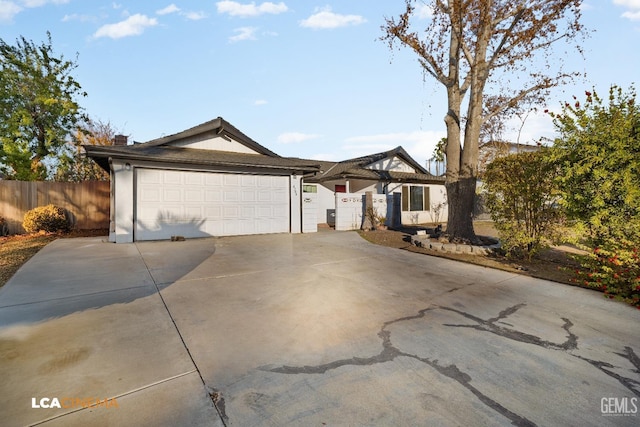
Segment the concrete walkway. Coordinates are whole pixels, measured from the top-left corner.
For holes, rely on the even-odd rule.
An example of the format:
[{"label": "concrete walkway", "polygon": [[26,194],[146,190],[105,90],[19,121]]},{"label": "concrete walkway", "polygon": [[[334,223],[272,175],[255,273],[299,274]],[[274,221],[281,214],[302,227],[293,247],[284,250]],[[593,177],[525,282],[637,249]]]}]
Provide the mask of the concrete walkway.
[{"label": "concrete walkway", "polygon": [[[582,425],[637,425],[640,393],[640,311],[606,299],[594,292],[494,270],[372,245],[350,231],[299,235],[275,235],[113,245],[94,238],[58,240],[47,246],[21,269],[0,292],[0,417],[3,425],[191,425],[195,426],[310,425]],[[36,408],[43,398],[58,398],[63,408]],[[98,399],[103,405],[82,409],[81,400]]]}]

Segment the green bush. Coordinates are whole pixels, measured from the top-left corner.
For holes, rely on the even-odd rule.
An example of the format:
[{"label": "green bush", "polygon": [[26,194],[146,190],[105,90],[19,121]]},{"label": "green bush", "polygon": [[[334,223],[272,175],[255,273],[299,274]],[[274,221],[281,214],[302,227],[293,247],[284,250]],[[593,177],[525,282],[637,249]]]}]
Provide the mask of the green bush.
[{"label": "green bush", "polygon": [[487,207],[490,211],[504,250],[509,257],[530,259],[543,249],[556,242],[560,236],[558,230],[562,220],[561,212],[557,209],[554,180],[557,170],[548,160],[543,151],[514,154],[494,160],[489,164],[483,178],[484,192]]},{"label": "green bush", "polygon": [[41,231],[48,232],[69,231],[70,227],[70,223],[64,209],[51,204],[49,205],[35,208],[27,212],[24,217],[23,228],[29,233],[33,233]]},{"label": "green bush", "polygon": [[577,284],[596,289],[604,292],[605,297],[614,298],[632,304],[640,309],[640,259],[637,247],[630,241],[622,241],[612,245],[605,244],[601,247],[596,247],[586,255],[579,257],[582,269],[576,270],[576,274],[573,280]]},{"label": "green bush", "polygon": [[640,307],[640,200],[640,104],[633,86],[627,92],[615,85],[610,88],[608,97],[601,97],[595,92],[585,92],[585,100],[581,103],[576,97],[574,103],[565,103],[561,113],[550,113],[560,136],[554,142],[551,154],[561,171],[558,177],[561,204],[580,233],[589,255],[577,257],[582,270],[576,270],[575,281],[579,284],[604,291],[606,297],[619,299]]}]

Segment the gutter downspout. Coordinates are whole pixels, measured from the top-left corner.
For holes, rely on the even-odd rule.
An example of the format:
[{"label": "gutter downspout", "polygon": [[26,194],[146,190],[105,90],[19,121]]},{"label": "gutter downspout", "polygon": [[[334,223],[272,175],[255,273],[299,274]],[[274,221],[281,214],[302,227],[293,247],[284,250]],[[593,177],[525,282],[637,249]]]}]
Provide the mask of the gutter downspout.
[{"label": "gutter downspout", "polygon": [[108,158],[110,181],[110,200],[109,223],[109,232],[108,241],[114,243],[115,243],[115,226],[116,228],[115,220],[115,192],[116,190],[115,175],[113,170],[112,157]]}]

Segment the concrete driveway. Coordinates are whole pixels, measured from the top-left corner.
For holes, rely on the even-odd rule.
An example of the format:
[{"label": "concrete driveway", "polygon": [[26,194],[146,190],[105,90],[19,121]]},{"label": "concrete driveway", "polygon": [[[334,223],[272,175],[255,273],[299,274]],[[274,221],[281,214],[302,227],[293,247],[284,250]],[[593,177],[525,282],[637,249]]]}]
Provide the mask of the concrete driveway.
[{"label": "concrete driveway", "polygon": [[[113,245],[94,238],[57,240],[33,257],[0,292],[0,415],[3,425],[186,425],[221,426],[342,425],[517,426],[578,425],[637,425],[640,421],[640,311],[602,298],[598,293],[508,273],[368,244],[353,232],[330,232],[300,235],[275,235]],[[61,407],[47,408],[56,397]],[[82,408],[93,401],[97,406]]]}]

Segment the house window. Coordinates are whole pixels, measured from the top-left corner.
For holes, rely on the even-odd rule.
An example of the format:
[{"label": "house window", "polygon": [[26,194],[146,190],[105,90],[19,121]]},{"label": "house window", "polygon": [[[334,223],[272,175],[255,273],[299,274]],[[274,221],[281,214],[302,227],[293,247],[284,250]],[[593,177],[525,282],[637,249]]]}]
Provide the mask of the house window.
[{"label": "house window", "polygon": [[410,186],[402,186],[402,211],[428,211],[430,206],[429,187],[425,186],[410,185]]},{"label": "house window", "polygon": [[342,185],[336,184],[335,187],[335,192],[338,193],[346,193],[346,185]]},{"label": "house window", "polygon": [[303,192],[306,193],[317,193],[317,186],[315,185],[306,184],[304,185],[303,186]]}]

